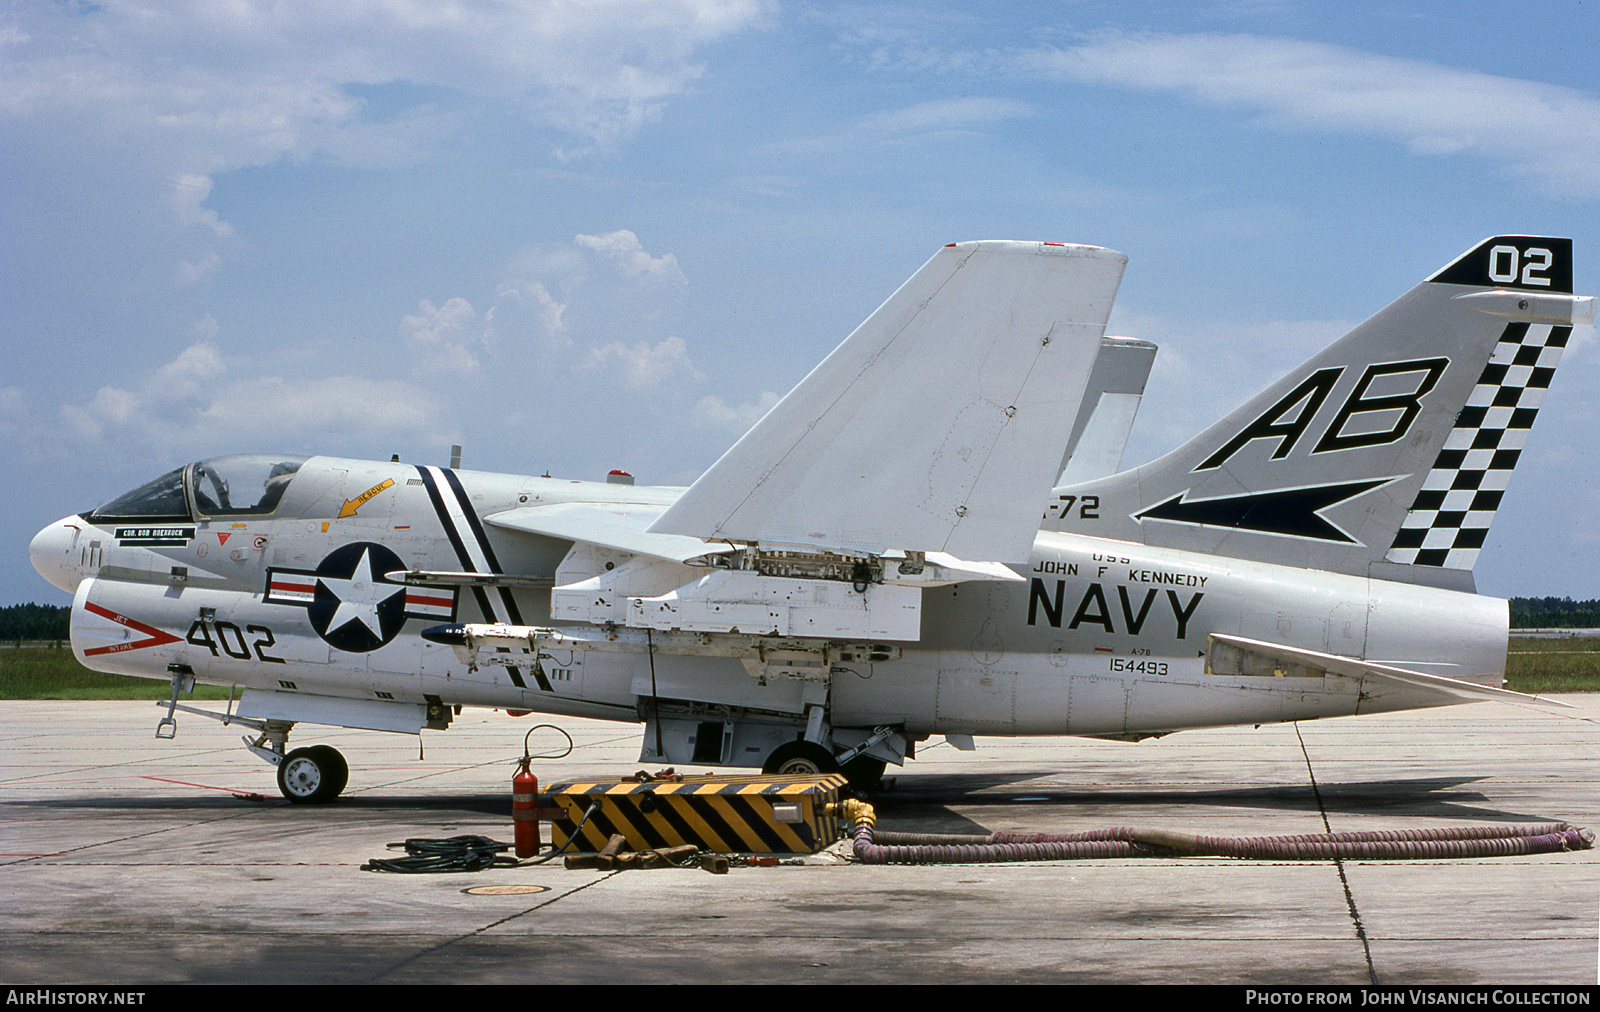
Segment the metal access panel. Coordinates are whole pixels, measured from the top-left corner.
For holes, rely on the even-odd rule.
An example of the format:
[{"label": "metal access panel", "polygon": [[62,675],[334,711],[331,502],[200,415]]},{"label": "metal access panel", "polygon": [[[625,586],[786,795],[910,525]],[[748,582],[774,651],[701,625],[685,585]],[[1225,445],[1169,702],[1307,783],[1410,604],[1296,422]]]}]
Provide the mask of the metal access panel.
[{"label": "metal access panel", "polygon": [[716,853],[815,853],[841,838],[841,824],[834,807],[848,781],[841,774],[780,776],[742,774],[686,778],[680,782],[597,781],[553,784],[547,791],[552,803],[565,813],[551,823],[556,847],[564,845],[596,798],[602,805],[583,826],[572,850],[599,852],[614,833],[625,836],[628,849],[637,850],[692,844]]}]

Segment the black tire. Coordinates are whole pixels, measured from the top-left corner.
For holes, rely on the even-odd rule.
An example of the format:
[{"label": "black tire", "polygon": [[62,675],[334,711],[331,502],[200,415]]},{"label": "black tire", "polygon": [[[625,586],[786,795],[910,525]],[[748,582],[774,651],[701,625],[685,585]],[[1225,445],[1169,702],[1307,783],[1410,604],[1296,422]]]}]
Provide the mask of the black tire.
[{"label": "black tire", "polygon": [[866,755],[859,755],[843,765],[841,771],[847,778],[851,787],[861,792],[871,792],[880,788],[887,765],[886,761]]},{"label": "black tire", "polygon": [[345,764],[337,752],[325,746],[291,750],[278,764],[277,777],[280,791],[286,799],[295,804],[320,804],[333,800],[342,784],[336,775],[337,767]]},{"label": "black tire", "polygon": [[326,800],[331,801],[340,796],[348,783],[349,775],[348,763],[339,751],[331,746],[323,745],[310,746],[308,751],[321,754],[327,761],[326,769],[330,778],[330,783]]},{"label": "black tire", "polygon": [[838,772],[839,768],[831,751],[821,745],[806,741],[792,741],[784,744],[773,750],[762,765],[763,772],[770,775],[821,775]]}]

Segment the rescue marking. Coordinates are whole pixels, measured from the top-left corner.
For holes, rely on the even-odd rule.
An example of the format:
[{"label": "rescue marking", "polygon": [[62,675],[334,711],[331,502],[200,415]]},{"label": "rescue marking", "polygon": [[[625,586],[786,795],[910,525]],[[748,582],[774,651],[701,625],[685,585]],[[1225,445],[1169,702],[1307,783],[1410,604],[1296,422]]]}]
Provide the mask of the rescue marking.
[{"label": "rescue marking", "polygon": [[353,499],[345,501],[338,514],[339,519],[355,515],[361,506],[380,493],[389,488],[394,486],[395,482],[391,479],[387,479],[370,488]]}]

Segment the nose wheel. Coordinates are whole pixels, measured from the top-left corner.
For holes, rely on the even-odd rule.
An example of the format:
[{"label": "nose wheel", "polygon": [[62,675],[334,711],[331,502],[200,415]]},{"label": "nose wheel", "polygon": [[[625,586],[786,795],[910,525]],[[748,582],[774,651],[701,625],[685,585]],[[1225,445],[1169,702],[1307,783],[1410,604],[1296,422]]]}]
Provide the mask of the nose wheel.
[{"label": "nose wheel", "polygon": [[331,802],[341,793],[348,781],[348,764],[340,752],[330,746],[318,745],[291,750],[277,765],[277,778],[280,791],[286,799],[295,804],[317,804]]}]

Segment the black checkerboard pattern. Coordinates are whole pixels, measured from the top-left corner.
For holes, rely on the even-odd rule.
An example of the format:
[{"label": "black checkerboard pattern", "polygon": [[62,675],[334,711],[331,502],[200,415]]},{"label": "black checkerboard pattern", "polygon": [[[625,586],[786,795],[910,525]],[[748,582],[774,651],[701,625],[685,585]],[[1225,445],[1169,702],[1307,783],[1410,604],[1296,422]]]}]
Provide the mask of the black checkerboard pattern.
[{"label": "black checkerboard pattern", "polygon": [[1391,562],[1465,570],[1472,569],[1524,443],[1571,332],[1571,327],[1511,322],[1503,332],[1492,355],[1421,488],[1385,558]]}]

